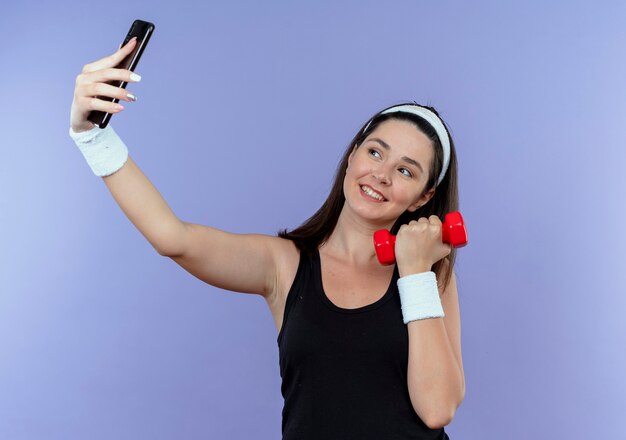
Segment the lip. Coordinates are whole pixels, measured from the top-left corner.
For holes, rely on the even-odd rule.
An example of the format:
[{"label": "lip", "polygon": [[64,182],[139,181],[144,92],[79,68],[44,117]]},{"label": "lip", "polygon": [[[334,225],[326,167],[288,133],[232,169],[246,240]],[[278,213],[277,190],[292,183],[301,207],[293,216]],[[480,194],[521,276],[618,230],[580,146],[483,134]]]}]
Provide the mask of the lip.
[{"label": "lip", "polygon": [[[359,191],[363,197],[367,199],[368,200],[379,203],[382,203],[387,201],[386,197],[378,190],[372,186],[368,184],[359,184]],[[369,188],[378,194],[383,197],[384,200],[379,200],[372,197],[365,193],[360,187],[365,186]]]}]

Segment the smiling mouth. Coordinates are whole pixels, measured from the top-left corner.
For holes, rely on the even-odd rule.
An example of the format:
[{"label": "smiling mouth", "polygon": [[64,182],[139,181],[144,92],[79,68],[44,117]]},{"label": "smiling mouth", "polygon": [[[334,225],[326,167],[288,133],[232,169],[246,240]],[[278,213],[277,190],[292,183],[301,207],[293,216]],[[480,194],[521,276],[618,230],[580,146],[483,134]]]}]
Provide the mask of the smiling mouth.
[{"label": "smiling mouth", "polygon": [[366,185],[361,185],[360,188],[362,192],[375,199],[382,202],[387,200],[382,195],[375,191],[373,189]]}]

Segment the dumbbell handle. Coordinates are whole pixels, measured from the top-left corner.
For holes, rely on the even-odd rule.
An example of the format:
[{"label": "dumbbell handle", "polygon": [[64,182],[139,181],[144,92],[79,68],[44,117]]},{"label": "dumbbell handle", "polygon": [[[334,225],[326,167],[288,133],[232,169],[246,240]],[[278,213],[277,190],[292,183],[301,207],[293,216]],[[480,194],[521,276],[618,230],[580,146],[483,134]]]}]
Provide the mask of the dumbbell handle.
[{"label": "dumbbell handle", "polygon": [[[450,244],[453,248],[459,248],[464,246],[468,243],[467,233],[463,219],[459,211],[446,214],[445,221],[442,226],[442,242]],[[388,230],[383,229],[374,232],[374,243],[377,256],[380,263],[384,265],[390,265],[395,263],[395,248],[396,236],[392,235]]]}]

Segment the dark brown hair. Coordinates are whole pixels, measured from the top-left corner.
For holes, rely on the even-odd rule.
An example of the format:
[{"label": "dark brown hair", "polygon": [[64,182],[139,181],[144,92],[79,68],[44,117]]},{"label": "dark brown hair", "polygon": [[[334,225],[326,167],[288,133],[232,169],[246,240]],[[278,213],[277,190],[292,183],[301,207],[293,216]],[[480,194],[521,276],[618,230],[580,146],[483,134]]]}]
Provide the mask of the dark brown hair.
[{"label": "dark brown hair", "polygon": [[[390,119],[405,120],[411,122],[432,141],[435,152],[433,161],[430,167],[428,180],[423,194],[435,186],[443,165],[443,149],[436,131],[425,119],[411,113],[397,112],[382,115],[383,109],[370,118],[361,128],[349,144],[337,168],[333,184],[328,197],[320,209],[300,226],[288,233],[286,228],[278,232],[278,236],[292,241],[300,251],[312,253],[330,237],[336,225],[345,201],[343,186],[349,156],[355,146],[358,148],[369,135],[383,122]],[[444,122],[450,142],[450,157],[448,169],[442,181],[436,188],[435,194],[428,202],[413,212],[405,211],[394,224],[390,232],[395,235],[401,226],[419,218],[437,215],[443,223],[448,212],[459,211],[457,177],[457,161],[454,143],[446,124]],[[445,289],[449,283],[456,258],[456,251],[453,247],[451,253],[445,258],[435,263],[432,269],[436,274],[440,288]],[[418,104],[414,101],[395,105],[388,108],[404,105],[417,105],[427,108],[438,116],[438,112],[432,107]],[[450,264],[446,265],[446,259]]]}]

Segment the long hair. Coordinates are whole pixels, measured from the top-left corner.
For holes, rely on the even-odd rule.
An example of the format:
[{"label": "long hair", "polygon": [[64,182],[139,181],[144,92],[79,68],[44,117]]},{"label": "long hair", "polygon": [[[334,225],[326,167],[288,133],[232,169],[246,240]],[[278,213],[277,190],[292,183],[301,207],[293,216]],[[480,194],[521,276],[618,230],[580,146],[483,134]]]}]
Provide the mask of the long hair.
[{"label": "long hair", "polygon": [[[383,122],[390,119],[404,120],[412,123],[431,140],[435,154],[429,170],[428,181],[421,196],[435,185],[443,165],[443,149],[436,131],[425,119],[411,113],[397,112],[381,114],[386,108],[371,117],[361,128],[349,144],[337,168],[333,184],[327,199],[317,212],[297,228],[289,232],[285,229],[278,231],[278,237],[292,240],[299,250],[311,254],[330,237],[336,225],[345,201],[343,183],[350,154],[354,147],[359,147],[367,137]],[[442,181],[436,188],[435,194],[428,202],[413,212],[405,211],[395,222],[390,232],[395,235],[401,226],[419,218],[435,215],[443,222],[448,212],[458,211],[457,161],[454,143],[447,125],[444,123],[450,142],[450,156],[448,169]],[[456,249],[452,248],[451,253],[445,258],[435,263],[431,269],[436,275],[440,289],[445,290],[450,280],[456,258]],[[427,108],[438,116],[438,112],[432,107],[422,105],[415,102],[400,103],[387,108],[403,105],[417,105]]]}]

